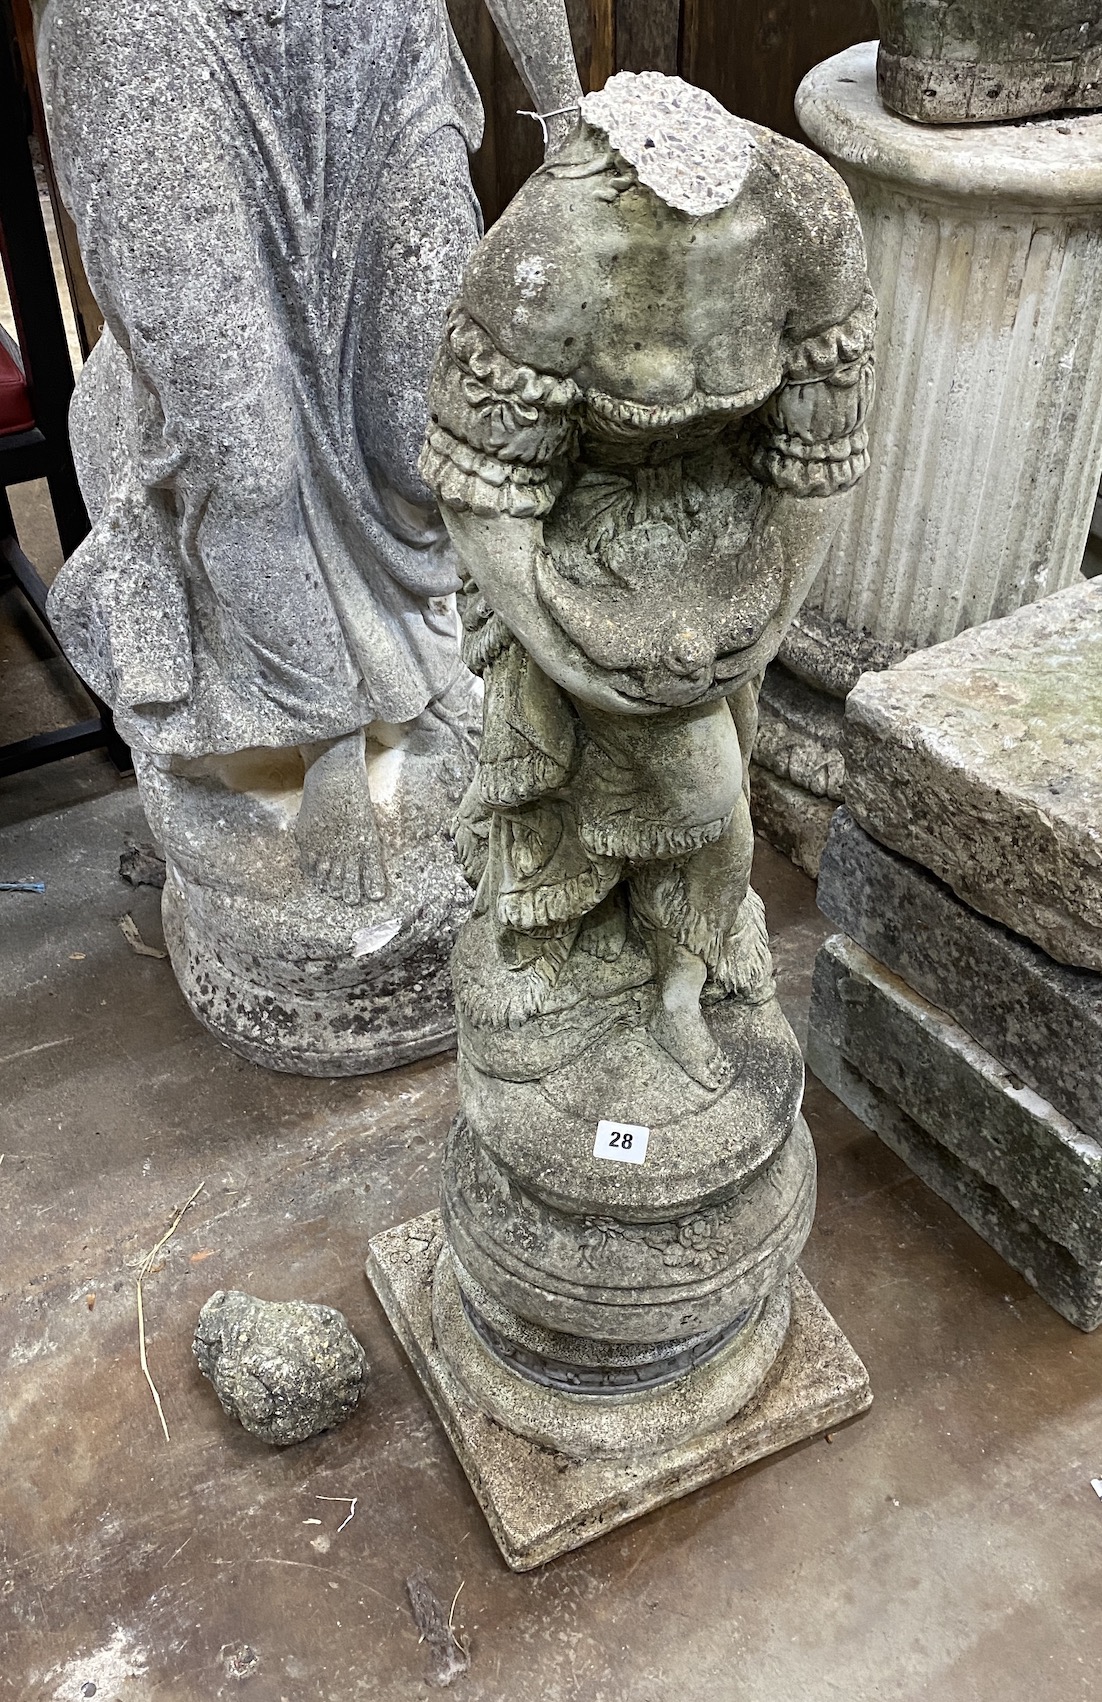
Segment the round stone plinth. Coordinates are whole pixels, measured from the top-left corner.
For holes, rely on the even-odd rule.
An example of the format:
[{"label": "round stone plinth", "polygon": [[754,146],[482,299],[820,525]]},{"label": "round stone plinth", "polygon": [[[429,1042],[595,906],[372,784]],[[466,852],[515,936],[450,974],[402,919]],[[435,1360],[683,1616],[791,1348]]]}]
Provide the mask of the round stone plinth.
[{"label": "round stone plinth", "polygon": [[[813,628],[804,638],[802,616],[782,647],[781,658],[825,690],[844,696],[863,667],[882,667],[895,656],[934,644],[1077,582],[1102,466],[1102,113],[1017,124],[926,128],[888,111],[877,94],[875,42],[836,55],[807,74],[796,98],[800,124],[842,174],[853,196],[865,235],[870,279],[880,307],[876,352],[878,401],[870,419],[870,469],[852,501],[805,607]],[[830,651],[841,651],[842,676],[830,667]],[[817,662],[811,650],[817,640],[828,654]]]},{"label": "round stone plinth", "polygon": [[[597,1378],[591,1375],[588,1392],[575,1392],[523,1372],[520,1358],[505,1359],[495,1333],[479,1327],[464,1300],[450,1251],[443,1248],[434,1274],[432,1314],[434,1335],[457,1380],[480,1408],[506,1429],[570,1458],[589,1459],[664,1452],[703,1430],[714,1429],[736,1415],[760,1387],[784,1343],[790,1316],[788,1277],[732,1334],[725,1335],[709,1355],[705,1349],[698,1363],[665,1379],[653,1374],[648,1386],[624,1387],[626,1375],[651,1369],[655,1361],[613,1368],[621,1374],[618,1385],[609,1380],[605,1393],[592,1393]],[[526,1362],[562,1366],[563,1336],[526,1329]],[[598,1363],[597,1344],[578,1342],[592,1374]]]},{"label": "round stone plinth", "polygon": [[[448,956],[471,901],[448,837],[447,825],[453,805],[436,761],[401,764],[393,751],[372,766],[384,874],[382,895],[353,904],[325,890],[301,868],[294,828],[300,798],[283,752],[194,776],[176,776],[142,757],[136,763],[143,806],[167,857],[162,919],[173,968],[192,1012],[221,1040],[254,1063],[276,1070],[325,1077],[376,1072],[445,1050],[456,1035]],[[409,790],[385,789],[388,763],[409,773]]]},{"label": "round stone plinth", "polygon": [[[359,909],[329,907],[324,918],[311,918],[296,907],[274,909],[191,885],[170,863],[162,903],[165,938],[178,983],[194,1015],[221,1040],[252,1062],[277,1071],[327,1077],[377,1072],[446,1050],[455,1039],[448,953],[460,915],[436,938],[403,937],[399,926],[383,944],[373,945],[393,928],[389,917],[375,923]],[[357,940],[366,937],[370,947],[357,957]]]},{"label": "round stone plinth", "polygon": [[[450,1245],[462,1264],[462,1284],[479,1312],[487,1315],[486,1295],[513,1317],[539,1321],[542,1328],[603,1343],[664,1344],[676,1338],[714,1334],[754,1314],[785,1279],[805,1243],[814,1215],[816,1180],[814,1148],[805,1121],[799,1116],[771,1159],[719,1201],[655,1220],[634,1222],[591,1207],[583,1196],[573,1212],[563,1212],[523,1187],[475,1138],[464,1116],[453,1125],[444,1162],[442,1213]],[[515,1325],[504,1324],[503,1333],[515,1338]]]},{"label": "round stone plinth", "polygon": [[[806,847],[809,821],[823,820],[822,791],[841,796],[844,767],[841,739],[822,712],[822,695],[842,700],[861,676],[1078,582],[1102,466],[1102,114],[1075,114],[1015,124],[923,126],[888,110],[877,93],[877,46],[872,42],[851,48],[811,70],[796,98],[802,128],[843,176],[857,205],[880,312],[876,339],[877,401],[870,417],[870,468],[849,504],[824,566],[767,676],[758,763],[773,775],[756,824],[782,850]],[[804,773],[813,760],[830,782],[818,795]],[[815,867],[819,845],[799,859]]]},{"label": "round stone plinth", "polygon": [[[647,1003],[621,1015],[565,1063],[532,1080],[504,1079],[487,1068],[498,1034],[474,1033],[468,1023],[460,1021],[459,1098],[478,1140],[528,1192],[565,1212],[577,1211],[581,1200],[591,1215],[642,1221],[665,1220],[726,1198],[765,1167],[790,1135],[803,1095],[803,1065],[798,1043],[774,996],[756,1005],[730,998],[705,1007],[710,1030],[728,1063],[730,1076],[718,1086],[702,1086],[687,1075],[649,1032]],[[648,1128],[646,1164],[612,1163],[594,1154],[594,1142],[599,1119]]]}]

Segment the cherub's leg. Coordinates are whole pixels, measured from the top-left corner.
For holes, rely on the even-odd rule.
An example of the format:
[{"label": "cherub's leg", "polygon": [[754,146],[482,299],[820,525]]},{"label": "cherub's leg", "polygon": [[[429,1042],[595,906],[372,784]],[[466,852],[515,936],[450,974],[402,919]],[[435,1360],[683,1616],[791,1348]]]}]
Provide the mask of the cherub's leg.
[{"label": "cherub's leg", "polygon": [[334,897],[353,904],[385,896],[386,886],[381,849],[368,783],[364,734],[361,729],[345,737],[301,748],[306,767],[302,799],[295,827],[299,858],[304,871]]},{"label": "cherub's leg", "polygon": [[701,1011],[700,998],[708,972],[706,962],[668,934],[659,932],[655,936],[659,989],[659,997],[649,1024],[650,1034],[690,1077],[706,1088],[720,1088],[729,1075],[729,1065],[721,1049],[711,1035]]},{"label": "cherub's leg", "polygon": [[728,826],[719,838],[678,863],[652,864],[632,880],[632,898],[638,912],[653,932],[659,995],[649,1024],[652,1036],[692,1078],[707,1088],[719,1088],[729,1077],[729,1065],[701,1011],[700,998],[708,976],[726,973],[725,957],[748,887],[754,839],[745,796],[740,798]]}]

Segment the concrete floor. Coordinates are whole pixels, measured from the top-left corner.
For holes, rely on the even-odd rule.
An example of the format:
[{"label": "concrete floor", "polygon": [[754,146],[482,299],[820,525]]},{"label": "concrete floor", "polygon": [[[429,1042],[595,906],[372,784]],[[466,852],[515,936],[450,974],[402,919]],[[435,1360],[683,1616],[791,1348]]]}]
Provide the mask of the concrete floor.
[{"label": "concrete floor", "polygon": [[[119,852],[146,835],[136,797],[95,753],[1,787],[0,877],[44,877],[46,896],[0,895],[0,1232],[0,1433],[0,1695],[24,1702],[200,1702],[243,1695],[255,1702],[400,1702],[429,1692],[433,1663],[410,1614],[405,1579],[421,1569],[471,1643],[471,1669],[452,1689],[465,1702],[871,1702],[876,1698],[996,1702],[1102,1695],[1097,1589],[1102,1506],[1089,1481],[1102,1473],[1102,1340],[1075,1333],[813,1081],[806,1105],[821,1160],[821,1202],[804,1267],[868,1364],[877,1400],[868,1417],[697,1494],[531,1576],[506,1572],[455,1460],[361,1273],[368,1236],[433,1204],[439,1154],[456,1099],[450,1058],[362,1081],[309,1081],[266,1074],[236,1058],[192,1022],[165,961],[135,956],[117,926],[129,909],[147,941],[158,942],[157,893],[118,880]],[[230,1425],[191,1362],[190,1337],[200,1304],[220,1285],[323,1301],[343,1309],[367,1348],[375,1379],[361,1410],[342,1431],[275,1453]],[[763,847],[757,879],[768,902],[787,1008],[800,1026],[821,925],[807,879]],[[200,1181],[204,1189],[145,1286],[150,1360],[172,1432],[166,1444],[138,1364],[134,1282],[141,1259]]]}]

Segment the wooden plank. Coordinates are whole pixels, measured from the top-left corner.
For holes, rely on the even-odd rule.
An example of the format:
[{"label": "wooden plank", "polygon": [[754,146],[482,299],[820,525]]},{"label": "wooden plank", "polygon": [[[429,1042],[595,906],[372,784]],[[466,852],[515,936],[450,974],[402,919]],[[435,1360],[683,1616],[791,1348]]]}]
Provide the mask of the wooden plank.
[{"label": "wooden plank", "polygon": [[582,61],[583,81],[589,90],[600,89],[617,68],[617,0],[590,0],[591,30],[591,45],[588,63]]},{"label": "wooden plank", "polygon": [[876,38],[879,29],[872,0],[684,0],[681,60],[683,77],[708,89],[734,113],[791,136],[800,137],[793,110],[794,93],[806,72],[824,59],[857,42]]},{"label": "wooden plank", "polygon": [[[495,220],[524,181],[543,160],[541,128],[533,119],[517,117],[519,111],[531,108],[531,100],[496,31],[483,0],[448,0],[448,7],[459,43],[478,85],[486,113],[485,144],[472,161],[472,175],[487,224]],[[610,73],[595,79],[594,71],[600,72],[609,45],[601,34],[602,8],[614,6],[615,0],[566,0],[572,36],[584,85],[600,86]]]},{"label": "wooden plank", "polygon": [[82,356],[86,360],[102,332],[103,318],[88,282],[79,249],[75,227],[61,199],[49,145],[36,61],[33,20],[29,0],[13,0],[12,14],[16,37],[22,61],[36,138],[38,142]]},{"label": "wooden plank", "polygon": [[630,71],[655,70],[673,74],[677,73],[681,10],[680,0],[616,0],[616,68]]}]

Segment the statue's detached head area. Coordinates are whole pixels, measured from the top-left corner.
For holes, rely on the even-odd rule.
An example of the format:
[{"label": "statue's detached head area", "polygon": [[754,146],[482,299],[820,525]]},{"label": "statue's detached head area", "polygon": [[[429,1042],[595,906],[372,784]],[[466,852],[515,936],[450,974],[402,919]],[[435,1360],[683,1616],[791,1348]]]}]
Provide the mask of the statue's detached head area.
[{"label": "statue's detached head area", "polygon": [[669,206],[694,216],[711,215],[737,200],[753,158],[752,129],[727,111],[712,95],[677,78],[656,72],[622,73],[613,76],[601,91],[587,95],[580,106],[585,123],[607,136],[610,146],[634,171],[641,182]]}]

